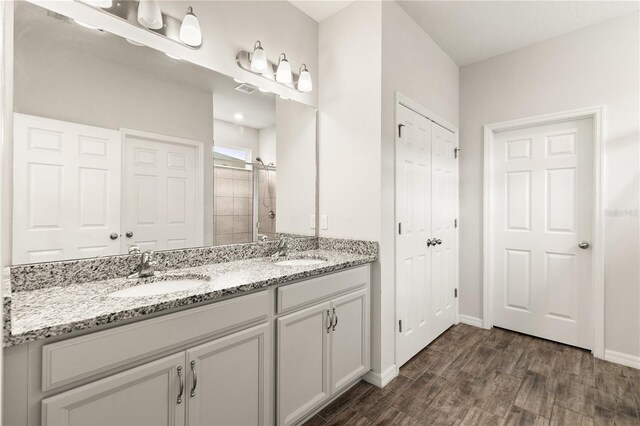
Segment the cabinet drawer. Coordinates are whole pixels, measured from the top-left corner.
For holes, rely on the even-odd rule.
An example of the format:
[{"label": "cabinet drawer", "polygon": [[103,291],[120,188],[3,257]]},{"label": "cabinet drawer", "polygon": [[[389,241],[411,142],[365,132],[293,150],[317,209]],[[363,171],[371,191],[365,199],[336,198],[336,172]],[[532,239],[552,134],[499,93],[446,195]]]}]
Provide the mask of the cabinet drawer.
[{"label": "cabinet drawer", "polygon": [[370,281],[370,265],[364,265],[355,268],[340,272],[293,284],[280,287],[277,290],[277,312],[282,313],[311,303],[329,298],[341,293],[368,285]]},{"label": "cabinet drawer", "polygon": [[70,339],[43,346],[42,352],[43,368],[43,392],[113,369],[203,337],[219,334],[261,321],[267,320],[269,309],[269,299],[267,290],[233,299],[183,311]]}]

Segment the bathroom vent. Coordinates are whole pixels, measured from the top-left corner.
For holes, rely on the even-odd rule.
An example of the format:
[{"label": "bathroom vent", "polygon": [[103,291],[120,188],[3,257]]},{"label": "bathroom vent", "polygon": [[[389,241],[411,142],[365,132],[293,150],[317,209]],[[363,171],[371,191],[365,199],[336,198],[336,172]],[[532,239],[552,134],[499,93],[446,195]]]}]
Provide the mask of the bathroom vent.
[{"label": "bathroom vent", "polygon": [[242,83],[235,87],[235,90],[239,91],[246,94],[251,94],[258,90],[257,87],[254,86],[246,83]]},{"label": "bathroom vent", "polygon": [[51,11],[47,11],[47,16],[60,20],[67,23],[71,23],[72,21],[72,19],[58,13]]}]

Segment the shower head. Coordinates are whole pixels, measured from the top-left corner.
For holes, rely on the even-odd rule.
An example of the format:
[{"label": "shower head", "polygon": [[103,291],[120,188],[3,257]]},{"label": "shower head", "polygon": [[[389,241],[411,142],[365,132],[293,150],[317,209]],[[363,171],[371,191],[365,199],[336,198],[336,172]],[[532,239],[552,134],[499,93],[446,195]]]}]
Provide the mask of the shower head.
[{"label": "shower head", "polygon": [[264,162],[262,161],[260,157],[256,157],[256,161],[263,165],[264,167]]}]

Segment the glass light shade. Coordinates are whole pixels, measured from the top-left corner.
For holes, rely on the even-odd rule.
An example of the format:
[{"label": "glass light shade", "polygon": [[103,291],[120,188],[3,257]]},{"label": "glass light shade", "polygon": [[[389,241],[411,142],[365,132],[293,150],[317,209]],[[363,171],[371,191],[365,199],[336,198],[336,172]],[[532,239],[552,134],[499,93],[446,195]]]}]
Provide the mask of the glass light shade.
[{"label": "glass light shade", "polygon": [[268,62],[266,54],[261,45],[260,41],[257,41],[254,47],[253,54],[251,60],[251,70],[255,72],[262,73],[267,70]]},{"label": "glass light shade", "polygon": [[311,76],[309,72],[304,65],[302,65],[298,80],[297,85],[298,90],[302,92],[311,92],[313,88],[312,80]]},{"label": "glass light shade", "polygon": [[199,22],[197,18],[193,12],[193,8],[189,7],[181,25],[180,32],[180,39],[186,44],[193,47],[199,47],[202,43],[202,35]]},{"label": "glass light shade", "polygon": [[85,3],[95,7],[105,8],[109,8],[112,7],[112,0],[83,0],[81,1]]},{"label": "glass light shade", "polygon": [[163,27],[163,20],[160,8],[158,1],[154,0],[140,0],[138,8],[138,22],[143,26],[150,29],[159,29]]},{"label": "glass light shade", "polygon": [[290,65],[283,52],[280,58],[276,74],[276,81],[285,84],[289,84],[292,80],[292,74]]}]

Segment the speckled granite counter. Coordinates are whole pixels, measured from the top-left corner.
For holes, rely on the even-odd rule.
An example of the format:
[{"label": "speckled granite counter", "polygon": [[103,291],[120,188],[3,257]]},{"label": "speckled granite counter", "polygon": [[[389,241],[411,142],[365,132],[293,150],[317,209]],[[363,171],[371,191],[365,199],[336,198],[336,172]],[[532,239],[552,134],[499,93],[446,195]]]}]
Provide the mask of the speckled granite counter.
[{"label": "speckled granite counter", "polygon": [[129,298],[111,298],[108,293],[141,284],[140,281],[121,278],[21,291],[12,293],[9,310],[5,300],[5,313],[10,310],[10,321],[5,321],[4,347],[99,326],[174,308],[307,278],[334,271],[375,261],[377,257],[377,246],[374,252],[361,251],[353,253],[330,250],[312,250],[295,253],[293,257],[317,256],[326,259],[326,263],[310,266],[278,266],[268,258],[256,258],[171,270],[166,274],[197,274],[208,280],[198,287],[188,290],[164,295]]}]

